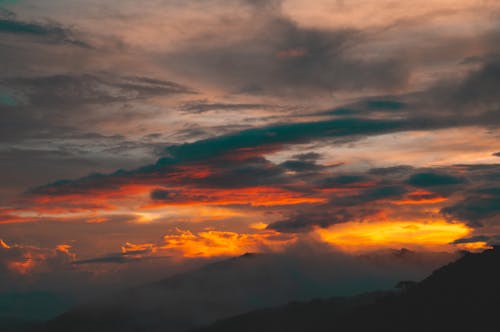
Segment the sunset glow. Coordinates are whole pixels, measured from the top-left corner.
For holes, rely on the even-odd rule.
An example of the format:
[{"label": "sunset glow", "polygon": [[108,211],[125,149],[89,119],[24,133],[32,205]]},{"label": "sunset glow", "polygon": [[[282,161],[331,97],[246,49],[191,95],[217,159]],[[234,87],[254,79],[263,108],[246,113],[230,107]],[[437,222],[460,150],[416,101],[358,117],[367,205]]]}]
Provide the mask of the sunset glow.
[{"label": "sunset glow", "polygon": [[452,224],[444,221],[423,222],[397,221],[390,221],[388,222],[374,222],[366,223],[352,222],[335,225],[327,229],[318,229],[316,230],[321,240],[334,246],[346,251],[353,252],[365,251],[380,248],[400,248],[404,247],[415,248],[424,248],[437,250],[442,249],[449,250],[453,250],[449,243],[470,233],[470,228],[463,224],[459,223]]},{"label": "sunset glow", "polygon": [[163,236],[164,245],[159,246],[161,250],[180,254],[184,257],[200,257],[223,256],[234,256],[241,255],[248,252],[275,252],[280,251],[297,240],[296,236],[292,234],[281,234],[276,232],[270,231],[258,233],[242,234],[234,232],[212,231],[206,231],[195,233],[178,229],[168,234]]},{"label": "sunset glow", "polygon": [[[359,257],[375,257],[399,271],[389,277],[415,281],[467,251],[478,252],[500,245],[500,0],[174,0],[169,1],[97,0],[0,0],[0,308],[9,308],[9,322],[26,318],[45,321],[31,312],[47,301],[48,316],[63,313],[71,305],[85,303],[94,296],[153,282],[210,264],[250,253],[243,257],[272,257],[284,263],[269,267],[285,269],[268,289],[284,294],[297,286],[297,298],[322,297],[331,289],[343,294],[350,286],[336,286],[323,272],[334,275],[332,280],[358,280],[356,291],[392,280]],[[242,298],[240,304],[277,304],[279,296],[266,303],[259,298]],[[243,313],[239,306],[214,302],[213,312],[228,308]],[[174,309],[204,313],[206,309],[183,304]],[[393,255],[399,251],[412,253],[395,261]],[[198,296],[199,291],[189,290],[189,298]],[[344,269],[354,275],[338,276]]]}]

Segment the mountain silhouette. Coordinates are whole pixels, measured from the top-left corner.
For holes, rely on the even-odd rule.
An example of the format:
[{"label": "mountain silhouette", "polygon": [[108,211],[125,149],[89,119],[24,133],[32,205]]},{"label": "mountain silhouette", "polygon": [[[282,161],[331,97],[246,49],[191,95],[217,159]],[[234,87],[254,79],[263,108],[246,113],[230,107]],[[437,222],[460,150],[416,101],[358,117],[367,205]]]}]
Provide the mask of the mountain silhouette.
[{"label": "mountain silhouette", "polygon": [[376,294],[371,297],[352,298],[342,302],[335,300],[314,301],[305,303],[293,303],[283,307],[260,310],[219,321],[208,327],[192,330],[197,332],[256,331],[262,332],[325,331],[359,332],[363,331],[406,332],[437,332],[476,331],[487,332],[500,331],[500,246],[480,253],[465,253],[462,258],[438,269],[420,283],[404,282],[400,284],[401,292]]},{"label": "mountain silhouette", "polygon": [[[354,257],[339,255],[308,254],[304,255],[260,254],[247,254],[208,265],[202,268],[164,279],[158,282],[116,293],[79,306],[37,327],[34,331],[57,332],[61,331],[84,332],[92,331],[121,332],[143,331],[148,332],[183,332],[196,327],[208,325],[219,319],[226,318],[262,308],[280,306],[292,301],[305,301],[317,298],[326,298],[336,295],[347,296],[375,289],[387,289],[403,278],[409,278],[418,275],[422,277],[437,266],[451,260],[453,256],[436,253],[419,253],[398,250],[376,253],[370,256]],[[372,293],[361,297],[352,298],[342,297],[331,300],[339,306],[350,305],[354,302],[367,303],[375,297]],[[423,267],[425,261],[431,262],[429,266]]]}]

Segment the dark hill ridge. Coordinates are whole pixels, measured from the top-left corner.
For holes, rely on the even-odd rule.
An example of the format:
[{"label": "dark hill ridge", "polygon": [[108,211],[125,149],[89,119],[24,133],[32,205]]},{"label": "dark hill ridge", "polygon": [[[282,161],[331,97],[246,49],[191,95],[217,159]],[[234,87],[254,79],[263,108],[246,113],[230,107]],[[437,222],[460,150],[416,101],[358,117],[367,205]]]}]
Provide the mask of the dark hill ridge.
[{"label": "dark hill ridge", "polygon": [[199,329],[195,332],[257,331],[261,332],[326,331],[359,332],[363,331],[426,332],[446,332],[467,331],[496,332],[500,331],[500,246],[477,254],[468,253],[458,260],[435,271],[427,278],[404,291],[396,294],[380,294],[369,301],[355,301],[348,305],[334,301],[315,301],[307,303],[291,304],[280,308],[260,310],[217,322],[209,327]]},{"label": "dark hill ridge", "polygon": [[[275,254],[246,254],[242,256],[210,264],[202,268],[164,279],[158,282],[116,293],[77,307],[47,322],[33,331],[56,332],[62,331],[83,332],[133,332],[137,331],[152,332],[183,332],[198,326],[204,326],[222,319],[263,308],[280,306],[292,301],[305,301],[317,298],[328,298],[332,296],[347,296],[376,289],[389,289],[398,281],[413,278],[420,279],[438,266],[455,258],[454,255],[435,253],[419,253],[396,250],[374,254],[370,256],[354,257],[337,254],[307,253],[289,255]],[[339,306],[351,306],[361,300],[357,298],[337,298],[329,301]],[[361,298],[363,303],[374,298],[373,294]]]}]

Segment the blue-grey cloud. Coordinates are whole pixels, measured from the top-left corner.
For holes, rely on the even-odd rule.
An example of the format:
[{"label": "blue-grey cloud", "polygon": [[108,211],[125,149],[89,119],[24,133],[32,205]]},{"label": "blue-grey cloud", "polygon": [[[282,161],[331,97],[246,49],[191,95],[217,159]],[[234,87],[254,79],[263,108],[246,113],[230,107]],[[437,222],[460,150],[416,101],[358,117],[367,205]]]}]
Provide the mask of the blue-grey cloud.
[{"label": "blue-grey cloud", "polygon": [[43,22],[27,22],[19,20],[14,13],[6,10],[0,11],[0,34],[6,34],[37,37],[38,38],[42,38],[48,42],[63,43],[85,48],[92,47],[86,42],[79,39],[76,36],[75,32],[68,28],[52,22],[41,23]]},{"label": "blue-grey cloud", "polygon": [[422,173],[418,173],[413,175],[409,178],[408,183],[414,186],[419,187],[426,187],[443,186],[460,184],[466,181],[462,178],[446,174],[442,174],[438,172],[424,172]]},{"label": "blue-grey cloud", "polygon": [[461,238],[456,240],[451,243],[453,244],[464,244],[478,242],[485,242],[491,245],[498,245],[500,242],[500,235],[477,235],[479,236],[474,236],[465,238]]}]

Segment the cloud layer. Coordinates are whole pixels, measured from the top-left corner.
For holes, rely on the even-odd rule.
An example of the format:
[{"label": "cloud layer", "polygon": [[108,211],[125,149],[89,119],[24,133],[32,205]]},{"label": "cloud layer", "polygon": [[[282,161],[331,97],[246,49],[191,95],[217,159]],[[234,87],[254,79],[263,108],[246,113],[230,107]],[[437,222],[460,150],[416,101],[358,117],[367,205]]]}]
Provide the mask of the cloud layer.
[{"label": "cloud layer", "polygon": [[496,1],[434,1],[416,5],[410,1],[334,1],[252,1],[248,0],[154,1],[142,4],[132,1],[27,1],[0,1],[0,114],[0,252],[0,280],[25,288],[31,279],[40,287],[75,287],[92,276],[108,286],[112,273],[123,273],[126,286],[139,274],[153,278],[160,271],[180,271],[181,266],[252,251],[283,252],[305,247],[361,253],[402,246],[417,250],[479,250],[497,242],[499,231],[499,178],[500,46],[499,6]]}]

